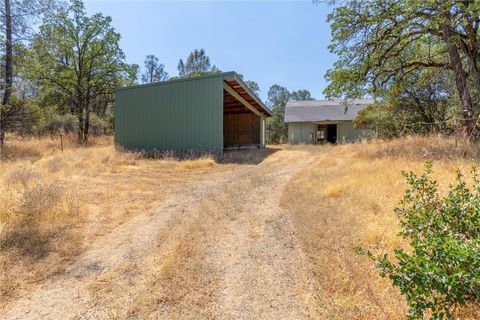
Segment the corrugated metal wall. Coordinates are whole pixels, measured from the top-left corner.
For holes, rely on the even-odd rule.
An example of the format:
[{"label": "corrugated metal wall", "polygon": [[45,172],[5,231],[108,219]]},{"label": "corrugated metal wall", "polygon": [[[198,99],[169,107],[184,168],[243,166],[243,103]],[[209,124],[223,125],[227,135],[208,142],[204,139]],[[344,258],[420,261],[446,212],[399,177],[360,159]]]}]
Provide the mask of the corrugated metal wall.
[{"label": "corrugated metal wall", "polygon": [[160,84],[127,88],[118,90],[115,95],[115,142],[119,145],[128,149],[153,150],[174,150],[223,149],[223,78],[219,76],[206,78],[172,81]]}]

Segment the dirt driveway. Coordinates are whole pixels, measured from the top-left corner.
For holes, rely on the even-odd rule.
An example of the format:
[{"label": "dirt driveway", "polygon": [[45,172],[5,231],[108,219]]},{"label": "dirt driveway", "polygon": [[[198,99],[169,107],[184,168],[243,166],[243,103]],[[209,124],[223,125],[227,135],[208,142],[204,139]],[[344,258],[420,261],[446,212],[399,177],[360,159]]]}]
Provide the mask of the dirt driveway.
[{"label": "dirt driveway", "polygon": [[172,187],[158,206],[151,210],[138,214],[91,242],[86,250],[63,272],[51,278],[17,301],[2,315],[2,319],[260,319],[306,319],[315,317],[311,271],[303,253],[291,222],[280,204],[283,191],[296,172],[307,166],[311,158],[307,151],[286,149],[271,154],[258,164],[242,164],[230,165],[229,170],[211,170],[191,183]]}]

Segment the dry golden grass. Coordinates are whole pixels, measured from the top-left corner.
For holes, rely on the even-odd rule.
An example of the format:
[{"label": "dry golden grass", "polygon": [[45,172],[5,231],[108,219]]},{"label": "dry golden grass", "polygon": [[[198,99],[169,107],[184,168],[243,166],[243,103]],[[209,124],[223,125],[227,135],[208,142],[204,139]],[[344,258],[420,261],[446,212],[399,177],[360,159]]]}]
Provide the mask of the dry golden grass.
[{"label": "dry golden grass", "polygon": [[[265,267],[276,261],[268,255],[277,247],[262,247],[262,241],[268,244],[274,234],[278,241],[299,236],[312,267],[316,282],[314,308],[324,319],[403,319],[406,311],[404,300],[388,281],[379,277],[370,260],[352,252],[355,246],[367,247],[377,252],[391,252],[393,248],[408,245],[397,236],[399,225],[393,211],[406,186],[400,172],[404,170],[422,171],[424,160],[433,159],[435,177],[443,184],[453,181],[456,167],[467,171],[480,156],[477,146],[456,145],[455,141],[438,137],[412,137],[395,141],[333,146],[292,146],[226,154],[225,164],[217,164],[212,157],[181,161],[167,157],[162,160],[143,159],[136,154],[115,150],[111,137],[99,137],[87,147],[77,147],[74,137],[65,137],[63,153],[58,137],[37,139],[19,138],[7,141],[0,167],[0,312],[17,298],[31,291],[37,285],[60,274],[96,240],[137,217],[147,217],[167,201],[172,206],[162,207],[172,215],[155,234],[153,242],[156,247],[143,255],[132,254],[111,268],[89,278],[87,291],[93,296],[90,315],[81,315],[88,319],[159,318],[214,318],[223,297],[217,292],[223,266],[218,261],[231,261],[237,250],[244,249],[247,260],[232,265],[232,277],[242,266],[252,281],[256,280],[259,257],[264,257]],[[293,220],[295,232],[286,227],[284,212],[272,201],[272,191],[282,181],[281,176],[301,160],[314,159],[290,181],[282,197],[282,205]],[[235,249],[236,241],[224,255],[216,250],[237,231],[251,247]],[[465,319],[480,318],[477,310],[473,307],[462,310]],[[309,281],[310,273],[297,273],[295,281]],[[259,288],[271,293],[288,287],[281,280],[282,288]],[[128,244],[128,235],[115,234]],[[255,309],[247,311],[255,318]],[[264,215],[273,210],[271,219]],[[141,239],[144,230],[137,230]]]},{"label": "dry golden grass", "polygon": [[204,156],[194,160],[188,160],[178,161],[176,167],[181,170],[184,169],[188,170],[191,169],[201,169],[213,167],[216,163],[214,159],[212,157],[208,156]]},{"label": "dry golden grass", "polygon": [[61,272],[70,261],[86,249],[91,241],[137,213],[145,211],[163,200],[165,190],[177,184],[188,183],[188,179],[195,179],[204,171],[216,165],[212,158],[183,161],[142,159],[137,154],[115,150],[112,137],[95,137],[88,147],[77,146],[74,136],[63,138],[63,151],[61,150],[59,137],[30,138],[10,137],[2,151],[0,165],[0,273],[0,310],[21,295],[27,292],[46,279]]},{"label": "dry golden grass", "polygon": [[92,176],[118,167],[125,164],[132,164],[134,160],[131,154],[116,154],[109,137],[97,139],[96,144],[86,148],[76,146],[72,137],[64,137],[64,151],[62,152],[58,141],[53,138],[36,139],[15,137],[8,141],[2,151],[0,166],[0,265],[2,270],[0,308],[23,290],[59,271],[69,259],[79,253],[82,248],[83,236],[79,228],[87,217],[88,209],[84,202],[81,189],[71,183],[75,177]]},{"label": "dry golden grass", "polygon": [[[393,210],[402,196],[406,186],[401,175],[402,170],[422,171],[424,160],[433,160],[435,177],[444,188],[453,180],[456,167],[468,171],[473,161],[477,161],[479,153],[476,146],[456,146],[455,141],[439,137],[410,137],[393,141],[308,148],[311,152],[316,154],[315,159],[308,168],[295,177],[285,193],[283,201],[292,216],[307,253],[314,265],[321,308],[324,318],[341,319],[404,319],[406,312],[406,305],[398,290],[394,289],[388,280],[380,278],[370,260],[353,252],[355,246],[367,247],[378,253],[392,252],[393,248],[408,246],[398,235],[399,225]],[[480,311],[471,310],[475,316],[470,319],[478,318]]]}]

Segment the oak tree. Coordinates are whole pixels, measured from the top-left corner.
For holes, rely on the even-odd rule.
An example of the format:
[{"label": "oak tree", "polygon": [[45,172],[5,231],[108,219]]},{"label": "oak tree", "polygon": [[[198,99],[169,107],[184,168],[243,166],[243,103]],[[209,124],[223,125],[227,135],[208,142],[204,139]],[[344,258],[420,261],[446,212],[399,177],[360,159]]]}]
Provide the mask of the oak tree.
[{"label": "oak tree", "polygon": [[73,112],[78,118],[78,141],[85,144],[88,140],[90,125],[90,115],[93,105],[100,99],[113,99],[113,91],[120,85],[133,82],[136,77],[137,67],[129,65],[125,62],[125,56],[119,45],[120,36],[111,25],[111,18],[98,13],[91,16],[87,15],[83,3],[79,0],[75,0],[67,10],[61,11],[40,27],[40,31],[33,44],[31,62],[31,68],[32,76],[37,78],[46,86],[58,91],[67,96],[71,103]]},{"label": "oak tree", "polygon": [[329,97],[355,98],[367,95],[375,96],[378,92],[387,90],[413,73],[428,70],[436,70],[449,73],[452,77],[456,94],[459,100],[459,112],[462,117],[462,123],[468,135],[479,135],[476,121],[479,114],[478,95],[480,91],[480,75],[479,62],[480,38],[479,34],[480,18],[480,1],[476,0],[459,1],[453,0],[415,1],[403,0],[350,0],[335,8],[329,17],[332,27],[332,42],[329,49],[339,57],[332,70],[327,73],[327,79],[332,81],[325,92]]}]

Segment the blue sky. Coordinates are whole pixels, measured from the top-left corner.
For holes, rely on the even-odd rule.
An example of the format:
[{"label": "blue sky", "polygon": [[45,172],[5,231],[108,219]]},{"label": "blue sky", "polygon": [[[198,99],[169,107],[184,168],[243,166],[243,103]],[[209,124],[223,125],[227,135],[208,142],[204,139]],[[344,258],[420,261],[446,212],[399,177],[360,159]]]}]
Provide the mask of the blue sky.
[{"label": "blue sky", "polygon": [[308,89],[315,98],[323,98],[322,92],[326,85],[324,78],[325,73],[333,64],[335,56],[329,53],[327,47],[330,41],[330,30],[326,18],[332,8],[325,3],[313,4],[311,0],[299,1],[196,1],[192,2],[140,1],[86,1],[86,6],[89,13],[101,12],[112,17],[113,25],[122,36],[121,45],[127,56],[128,62],[142,65],[146,54],[155,54],[165,66],[170,76],[176,75],[178,59],[186,57],[194,48],[204,48],[212,63],[224,71],[236,71],[260,84],[261,98],[265,99],[270,85],[279,84],[291,90]]}]

